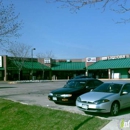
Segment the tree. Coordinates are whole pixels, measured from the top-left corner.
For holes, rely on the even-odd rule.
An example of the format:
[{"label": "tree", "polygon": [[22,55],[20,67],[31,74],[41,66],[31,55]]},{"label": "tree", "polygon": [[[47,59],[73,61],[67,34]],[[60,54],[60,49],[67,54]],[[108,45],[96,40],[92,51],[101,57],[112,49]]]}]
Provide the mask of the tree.
[{"label": "tree", "polygon": [[[48,2],[60,2],[62,7],[66,7],[71,9],[70,10],[75,12],[76,11],[80,9],[85,6],[90,5],[95,5],[99,3],[100,3],[101,7],[103,10],[103,11],[107,8],[105,7],[109,7],[110,10],[115,12],[118,13],[123,13],[121,14],[125,13],[130,12],[130,6],[128,2],[130,1],[128,0],[45,0]],[[123,19],[122,17],[121,22],[130,22],[130,18],[125,18]]]},{"label": "tree", "polygon": [[44,79],[44,63],[45,65],[44,61],[45,59],[52,60],[50,59],[54,58],[54,53],[53,55],[52,51],[50,51],[43,53],[39,53],[36,55],[38,59],[38,60],[41,64],[42,74],[42,79]]},{"label": "tree", "polygon": [[14,37],[18,37],[20,34],[18,32],[19,29],[21,28],[22,22],[17,21],[17,20],[19,16],[19,14],[17,15],[15,15],[15,8],[13,4],[7,5],[9,6],[4,6],[3,2],[2,1],[2,0],[0,2],[0,45],[2,45],[6,44],[9,39],[9,38]]},{"label": "tree", "polygon": [[19,81],[20,79],[20,74],[23,67],[25,61],[28,56],[29,58],[30,54],[29,55],[31,47],[31,46],[28,45],[23,43],[16,43],[18,42],[14,43],[15,42],[9,44],[7,49],[6,50],[7,54],[8,54],[12,57],[10,59],[15,65],[18,69]]}]

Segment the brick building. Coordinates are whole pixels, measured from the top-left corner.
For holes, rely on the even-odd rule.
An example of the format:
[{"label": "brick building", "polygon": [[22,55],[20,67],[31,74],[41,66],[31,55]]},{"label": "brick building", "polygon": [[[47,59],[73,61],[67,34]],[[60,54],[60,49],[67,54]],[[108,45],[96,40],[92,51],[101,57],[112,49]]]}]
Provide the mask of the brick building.
[{"label": "brick building", "polygon": [[33,58],[27,58],[23,61],[25,62],[15,60],[13,57],[6,56],[0,56],[0,80],[3,81],[7,81],[12,80],[10,81],[17,80],[37,80],[50,79],[48,80],[55,79],[69,79],[77,75],[86,75],[90,77],[98,78],[103,79],[128,79],[130,76],[130,56],[129,54],[127,55],[118,55],[114,56],[98,57],[89,57],[82,59],[41,59]]}]

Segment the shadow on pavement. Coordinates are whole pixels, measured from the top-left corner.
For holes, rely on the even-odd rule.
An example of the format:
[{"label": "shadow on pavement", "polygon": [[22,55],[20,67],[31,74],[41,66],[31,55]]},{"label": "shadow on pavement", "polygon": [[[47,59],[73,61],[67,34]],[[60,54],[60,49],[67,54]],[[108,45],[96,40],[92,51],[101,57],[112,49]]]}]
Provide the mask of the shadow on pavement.
[{"label": "shadow on pavement", "polygon": [[11,88],[17,88],[15,87],[0,87],[0,89],[4,89]]}]

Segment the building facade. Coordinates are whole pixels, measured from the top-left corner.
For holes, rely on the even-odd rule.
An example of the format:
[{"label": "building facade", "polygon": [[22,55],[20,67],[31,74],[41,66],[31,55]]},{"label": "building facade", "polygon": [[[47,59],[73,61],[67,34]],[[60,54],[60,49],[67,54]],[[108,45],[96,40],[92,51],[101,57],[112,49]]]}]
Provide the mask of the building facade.
[{"label": "building facade", "polygon": [[91,65],[86,68],[89,75],[95,75],[93,76],[101,79],[128,79],[130,76],[130,55],[128,54],[126,55],[117,55],[113,56],[99,57],[96,58],[96,62],[95,63]]},{"label": "building facade", "polygon": [[24,59],[24,63],[23,61],[19,61],[12,57],[6,56],[0,56],[0,80],[3,81],[23,80],[42,80],[46,79],[50,80],[65,79],[69,79],[74,77],[77,75],[88,75],[86,76],[102,79],[126,79],[130,78],[130,55],[128,54],[126,55],[107,56],[105,57],[87,57],[83,59],[42,59],[32,58],[34,59],[28,58]]}]

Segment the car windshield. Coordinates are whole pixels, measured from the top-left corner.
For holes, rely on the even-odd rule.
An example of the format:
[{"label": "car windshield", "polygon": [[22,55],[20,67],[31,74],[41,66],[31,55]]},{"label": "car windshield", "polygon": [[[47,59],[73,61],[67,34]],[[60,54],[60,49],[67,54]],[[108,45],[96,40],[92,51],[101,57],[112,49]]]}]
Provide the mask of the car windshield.
[{"label": "car windshield", "polygon": [[95,92],[102,92],[115,93],[119,93],[121,89],[122,85],[123,84],[113,83],[104,83],[102,84],[93,90]]},{"label": "car windshield", "polygon": [[86,82],[84,81],[72,81],[68,83],[63,87],[68,88],[84,88],[86,84]]}]

